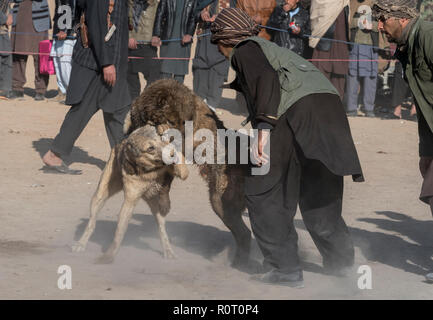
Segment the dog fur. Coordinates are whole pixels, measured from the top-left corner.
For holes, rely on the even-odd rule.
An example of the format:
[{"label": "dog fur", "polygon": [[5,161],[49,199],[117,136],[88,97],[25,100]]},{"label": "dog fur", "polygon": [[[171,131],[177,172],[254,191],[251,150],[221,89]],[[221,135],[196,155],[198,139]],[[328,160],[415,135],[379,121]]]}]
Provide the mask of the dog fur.
[{"label": "dog fur", "polygon": [[[217,129],[226,129],[223,123],[201,98],[196,95],[187,87],[172,79],[163,79],[155,82],[145,89],[141,96],[135,100],[125,123],[125,132],[129,133],[138,128],[147,125],[157,126],[159,133],[168,127],[175,128],[181,131],[184,137],[185,132],[184,121],[193,121],[194,132],[200,129],[207,129],[214,133],[215,149],[217,148]],[[233,266],[241,268],[248,265],[251,239],[251,233],[242,219],[242,214],[246,207],[244,191],[245,170],[249,167],[240,165],[216,164],[203,164],[198,166],[201,175],[208,184],[210,201],[213,209],[232,233],[237,244],[237,248]],[[202,142],[194,141],[194,150]]]},{"label": "dog fur", "polygon": [[[102,207],[106,199],[123,189],[125,198],[119,217],[118,224],[113,243],[107,251],[97,262],[106,263],[113,261],[123,239],[132,211],[140,197],[147,202],[158,223],[164,257],[170,258],[174,256],[165,228],[165,218],[170,208],[169,192],[175,175],[185,180],[189,172],[184,164],[167,166],[162,163],[162,148],[167,144],[160,137],[167,128],[176,128],[184,134],[184,121],[194,121],[194,132],[203,128],[211,130],[215,135],[215,149],[217,129],[225,129],[223,124],[201,99],[185,86],[174,80],[158,80],[145,89],[141,96],[134,101],[130,113],[125,120],[124,131],[129,137],[113,149],[109,160],[102,174],[98,188],[91,202],[91,214],[86,230],[77,244],[73,247],[73,251],[83,251],[95,227],[97,213]],[[239,165],[215,164],[198,165],[200,173],[207,183],[209,191],[210,202],[213,209],[234,236],[237,246],[233,266],[242,269],[248,268],[251,238],[251,233],[242,219],[242,214],[245,209],[244,186],[244,167]],[[153,154],[145,151],[150,144],[155,148]],[[200,142],[194,142],[195,149]]]},{"label": "dog fur", "polygon": [[162,156],[162,150],[166,144],[153,126],[144,126],[132,132],[128,138],[112,149],[110,157],[102,173],[98,187],[91,201],[90,216],[87,226],[80,240],[71,248],[77,252],[85,250],[87,243],[95,228],[97,214],[102,208],[106,200],[123,189],[124,193],[124,201],[118,219],[117,229],[112,244],[104,255],[98,259],[99,263],[111,263],[119,249],[125,233],[134,208],[140,198],[147,202],[157,222],[163,250],[164,257],[169,258],[175,257],[166,232],[164,218],[170,210],[170,200],[169,196],[170,186],[175,176],[185,180],[188,175],[188,168],[183,165],[165,165]]}]

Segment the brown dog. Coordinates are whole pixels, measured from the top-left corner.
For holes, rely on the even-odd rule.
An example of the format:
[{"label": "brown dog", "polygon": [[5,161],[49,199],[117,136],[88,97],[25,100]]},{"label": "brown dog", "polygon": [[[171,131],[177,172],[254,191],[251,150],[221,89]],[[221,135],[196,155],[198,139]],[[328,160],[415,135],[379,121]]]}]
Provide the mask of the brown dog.
[{"label": "brown dog", "polygon": [[90,217],[86,228],[80,240],[71,248],[77,252],[85,250],[87,243],[95,228],[97,214],[103,206],[106,200],[123,189],[124,193],[124,201],[119,215],[117,228],[112,244],[104,255],[98,259],[98,263],[108,263],[113,261],[123,239],[134,208],[140,198],[147,202],[157,222],[164,255],[167,259],[175,257],[168,238],[165,227],[165,217],[170,209],[169,191],[174,177],[179,177],[184,180],[188,177],[188,171],[185,165],[167,165],[163,162],[162,153],[163,147],[168,144],[162,140],[155,127],[146,126],[133,131],[128,138],[114,148],[104,169],[96,192],[91,200]]},{"label": "brown dog", "polygon": [[[113,150],[109,160],[102,174],[98,188],[92,200],[90,220],[82,237],[73,248],[74,251],[83,251],[95,227],[96,215],[108,198],[124,188],[125,201],[122,207],[114,240],[107,252],[98,261],[102,263],[112,262],[119,248],[134,208],[141,196],[149,205],[157,221],[165,257],[174,257],[165,229],[165,218],[170,208],[169,193],[172,181],[176,175],[184,180],[188,174],[187,168],[183,164],[166,166],[162,160],[162,149],[168,144],[160,138],[166,128],[177,128],[184,134],[184,122],[190,120],[194,121],[194,131],[204,128],[211,130],[216,135],[218,129],[225,129],[224,125],[202,100],[186,87],[174,80],[160,80],[146,88],[140,97],[135,101],[130,114],[126,117],[124,131],[130,136]],[[201,175],[208,183],[210,202],[213,209],[232,233],[237,244],[237,248],[233,266],[243,269],[248,268],[251,237],[251,233],[242,219],[242,213],[245,209],[244,188],[244,168],[238,165],[210,164],[198,165]]]},{"label": "brown dog", "polygon": [[[223,122],[219,120],[215,113],[211,111],[204,101],[183,84],[171,79],[163,79],[155,82],[146,88],[141,95],[133,103],[130,114],[125,121],[125,132],[127,133],[146,125],[170,127],[179,130],[185,138],[185,121],[193,121],[193,129],[195,133],[201,129],[208,129],[214,134],[215,150],[218,148],[217,129],[225,129]],[[243,269],[248,267],[251,237],[251,233],[242,219],[242,213],[246,207],[244,194],[245,172],[248,166],[223,164],[204,164],[198,165],[201,175],[208,183],[210,202],[213,209],[232,233],[237,244],[237,248],[233,266]],[[201,141],[194,141],[194,151]]]}]

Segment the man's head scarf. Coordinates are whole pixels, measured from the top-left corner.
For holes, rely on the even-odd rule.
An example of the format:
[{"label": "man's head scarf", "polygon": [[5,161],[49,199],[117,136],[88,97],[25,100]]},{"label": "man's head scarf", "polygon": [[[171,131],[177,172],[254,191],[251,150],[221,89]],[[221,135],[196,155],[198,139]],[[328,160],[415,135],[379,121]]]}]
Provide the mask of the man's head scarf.
[{"label": "man's head scarf", "polygon": [[417,18],[419,16],[419,12],[416,8],[416,1],[412,0],[378,0],[373,7],[373,14],[376,19],[385,18],[383,19],[395,18],[400,19],[404,18],[409,19]]},{"label": "man's head scarf", "polygon": [[260,28],[258,24],[254,22],[248,14],[239,8],[228,8],[221,11],[217,16],[214,22],[212,23],[211,28],[212,35],[211,40],[212,43],[220,43],[229,47],[233,47],[243,40],[256,35],[260,32]]}]

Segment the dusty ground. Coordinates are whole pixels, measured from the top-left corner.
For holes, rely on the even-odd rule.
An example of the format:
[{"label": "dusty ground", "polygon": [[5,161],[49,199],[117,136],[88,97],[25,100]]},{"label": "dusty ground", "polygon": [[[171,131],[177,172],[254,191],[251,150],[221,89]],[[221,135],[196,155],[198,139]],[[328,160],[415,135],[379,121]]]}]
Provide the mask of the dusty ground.
[{"label": "dusty ground", "polygon": [[[68,162],[75,169],[83,169],[82,176],[66,176],[42,173],[40,155],[46,152],[68,108],[53,101],[35,102],[29,95],[22,101],[0,101],[0,145],[3,152],[0,161],[0,299],[273,299],[432,299],[433,285],[425,283],[423,275],[433,267],[433,221],[428,208],[417,199],[422,181],[417,166],[417,131],[415,122],[408,121],[359,118],[349,119],[367,181],[359,185],[347,178],[345,186],[344,215],[356,245],[356,266],[349,278],[341,279],[324,275],[321,271],[321,259],[302,223],[300,216],[296,217],[301,255],[305,263],[305,288],[301,290],[264,285],[249,280],[249,275],[229,267],[235,245],[232,236],[210,208],[205,185],[194,170],[186,182],[176,181],[172,190],[172,210],[168,217],[167,227],[174,249],[178,256],[178,260],[163,260],[155,222],[146,205],[142,202],[136,208],[120,252],[113,265],[97,265],[93,262],[111,242],[122,198],[121,194],[110,200],[100,214],[95,233],[85,253],[71,253],[70,246],[81,234],[87,222],[89,203],[110,150],[100,113],[95,116],[79,139]],[[235,109],[232,91],[225,91],[221,117],[229,127],[238,128],[243,118]],[[357,285],[359,275],[356,270],[361,264],[372,267],[372,290],[360,290]],[[72,290],[58,290],[58,267],[62,265],[69,265],[72,269]],[[253,258],[259,261],[263,259],[254,242]],[[49,96],[55,95],[55,81],[51,78]],[[191,86],[191,76],[186,83]],[[29,80],[27,87],[34,86]],[[34,94],[29,88],[26,93]]]}]

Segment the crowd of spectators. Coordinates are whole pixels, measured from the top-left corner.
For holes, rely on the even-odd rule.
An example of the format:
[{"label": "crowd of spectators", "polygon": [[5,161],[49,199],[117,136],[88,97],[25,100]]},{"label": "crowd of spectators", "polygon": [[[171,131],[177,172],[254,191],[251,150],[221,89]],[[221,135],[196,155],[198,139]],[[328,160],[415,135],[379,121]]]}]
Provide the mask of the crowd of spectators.
[{"label": "crowd of spectators", "polygon": [[[371,9],[375,0],[149,0],[127,0],[129,8],[129,53],[128,82],[131,98],[136,98],[141,92],[139,73],[143,75],[147,85],[161,78],[173,78],[182,83],[188,73],[193,40],[197,42],[192,61],[194,91],[206,101],[211,109],[216,109],[220,104],[223,84],[227,79],[230,64],[218,51],[217,47],[210,42],[210,27],[217,14],[224,8],[237,7],[242,9],[263,27],[259,35],[310,60],[335,86],[346,106],[348,116],[360,116],[375,117],[376,97],[385,92],[389,98],[390,117],[401,118],[401,109],[408,101],[411,108],[409,89],[403,80],[400,64],[392,60],[392,52],[385,38],[378,32],[377,23],[371,18]],[[39,72],[39,42],[48,39],[48,32],[52,26],[53,41],[51,54],[53,58],[59,94],[54,98],[58,101],[64,103],[71,71],[73,48],[76,41],[74,35],[79,19],[74,13],[76,0],[55,0],[54,16],[51,21],[48,0],[0,0],[0,96],[4,99],[18,99],[24,96],[27,60],[29,55],[33,56],[35,68],[35,100],[44,100],[50,75]],[[246,104],[239,96],[238,104]],[[416,111],[413,107],[409,114],[414,115]]]}]

